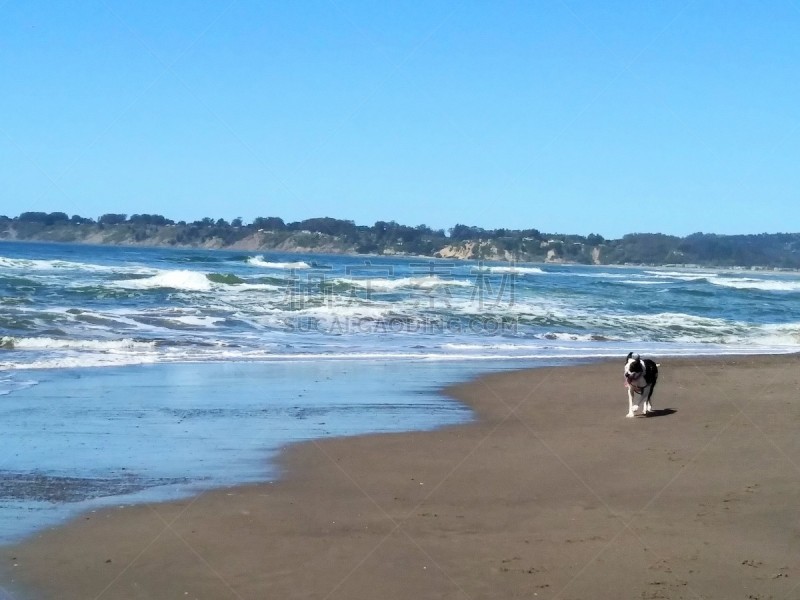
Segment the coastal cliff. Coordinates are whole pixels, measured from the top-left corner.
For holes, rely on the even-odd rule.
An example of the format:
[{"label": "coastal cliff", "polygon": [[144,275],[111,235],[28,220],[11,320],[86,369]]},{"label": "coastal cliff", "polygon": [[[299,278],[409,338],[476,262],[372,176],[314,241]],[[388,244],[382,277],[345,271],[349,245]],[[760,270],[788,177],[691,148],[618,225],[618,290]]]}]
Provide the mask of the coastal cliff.
[{"label": "coastal cliff", "polygon": [[108,245],[220,249],[265,252],[355,254],[429,257],[460,260],[520,261],[565,264],[630,264],[787,269],[800,269],[800,233],[784,233],[749,235],[722,235],[698,233],[683,237],[652,233],[633,233],[614,240],[607,240],[600,235],[546,234],[534,229],[516,230],[500,229],[492,230],[462,225],[453,226],[448,233],[422,225],[414,227],[380,221],[371,226],[360,226],[350,221],[324,217],[289,223],[275,217],[258,218],[248,225],[237,218],[230,222],[207,218],[190,223],[172,221],[159,215],[104,215],[97,220],[57,213],[25,213],[15,218],[0,216],[0,240],[72,243]]}]

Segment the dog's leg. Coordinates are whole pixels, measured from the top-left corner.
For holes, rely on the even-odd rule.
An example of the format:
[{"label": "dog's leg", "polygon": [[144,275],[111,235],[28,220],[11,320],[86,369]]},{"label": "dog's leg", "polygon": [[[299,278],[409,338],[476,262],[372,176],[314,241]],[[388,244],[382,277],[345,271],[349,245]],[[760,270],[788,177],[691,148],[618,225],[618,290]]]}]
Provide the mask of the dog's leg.
[{"label": "dog's leg", "polygon": [[651,411],[650,404],[650,396],[652,389],[648,388],[646,396],[644,389],[642,392],[642,398],[641,402],[642,406],[642,415],[647,415]]},{"label": "dog's leg", "polygon": [[628,413],[626,417],[630,418],[634,417],[634,412],[638,406],[633,404],[633,392],[630,386],[627,390],[628,394],[629,404],[629,409]]},{"label": "dog's leg", "polygon": [[645,404],[645,413],[649,412],[652,413],[653,411],[651,400],[654,390],[655,382],[650,385],[647,398]]}]

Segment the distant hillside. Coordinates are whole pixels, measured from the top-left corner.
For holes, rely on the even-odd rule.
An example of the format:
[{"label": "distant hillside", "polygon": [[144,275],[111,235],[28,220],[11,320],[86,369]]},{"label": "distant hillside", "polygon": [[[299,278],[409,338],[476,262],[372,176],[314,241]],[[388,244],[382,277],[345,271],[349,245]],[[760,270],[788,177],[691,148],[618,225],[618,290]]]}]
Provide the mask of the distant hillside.
[{"label": "distant hillside", "polygon": [[648,233],[631,233],[613,241],[596,234],[587,236],[543,233],[535,229],[512,230],[504,229],[489,230],[458,224],[447,232],[422,225],[414,227],[380,221],[371,226],[358,226],[354,222],[326,217],[288,223],[277,217],[258,218],[246,225],[238,218],[230,222],[208,218],[190,223],[176,222],[159,215],[106,214],[96,220],[63,213],[27,212],[13,218],[0,215],[0,239],[5,240],[148,246],[190,247],[268,251],[427,256],[460,259],[511,260],[531,262],[551,262],[596,264],[696,265],[700,266],[799,269],[800,265],[800,234],[719,235],[698,233],[685,237]]}]

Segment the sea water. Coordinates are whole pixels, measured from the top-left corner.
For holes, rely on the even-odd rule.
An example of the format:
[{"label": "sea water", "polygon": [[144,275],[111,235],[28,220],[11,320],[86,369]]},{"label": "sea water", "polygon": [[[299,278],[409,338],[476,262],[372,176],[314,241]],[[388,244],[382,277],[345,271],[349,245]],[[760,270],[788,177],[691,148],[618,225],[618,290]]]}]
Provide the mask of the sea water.
[{"label": "sea water", "polygon": [[472,375],[472,369],[457,363],[417,363],[401,366],[388,362],[368,361],[222,362],[147,365],[135,367],[56,369],[36,371],[33,385],[0,398],[0,420],[4,427],[0,442],[0,543],[12,541],[86,511],[101,507],[182,498],[211,488],[276,479],[281,475],[272,459],[286,445],[297,441],[367,433],[424,430],[468,421],[473,417],[467,407],[438,395],[440,387]]},{"label": "sea water", "polygon": [[493,370],[623,356],[630,350],[657,356],[795,352],[800,340],[800,274],[730,270],[518,264],[412,258],[313,255],[174,249],[139,249],[74,245],[0,243],[0,542],[13,540],[98,506],[181,497],[211,488],[279,477],[271,458],[291,441],[374,432],[428,429],[470,420],[468,409],[436,393],[443,385]]}]

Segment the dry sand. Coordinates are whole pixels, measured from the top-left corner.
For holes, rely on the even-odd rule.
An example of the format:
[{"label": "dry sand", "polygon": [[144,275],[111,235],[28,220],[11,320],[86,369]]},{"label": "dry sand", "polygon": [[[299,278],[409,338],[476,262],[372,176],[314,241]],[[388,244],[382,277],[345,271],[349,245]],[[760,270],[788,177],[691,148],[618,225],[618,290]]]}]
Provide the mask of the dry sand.
[{"label": "dry sand", "polygon": [[623,361],[492,375],[448,390],[450,394],[476,408],[477,423],[433,432],[368,436],[300,444],[287,449],[282,459],[287,472],[282,482],[210,492],[190,501],[114,509],[86,516],[18,546],[0,549],[6,582],[27,586],[31,598],[62,599],[264,599],[406,599],[553,598],[568,599],[689,598],[737,599],[800,598],[800,378],[798,357],[718,358],[697,363],[664,359],[654,400],[659,416],[626,420],[627,402],[621,376]]}]

